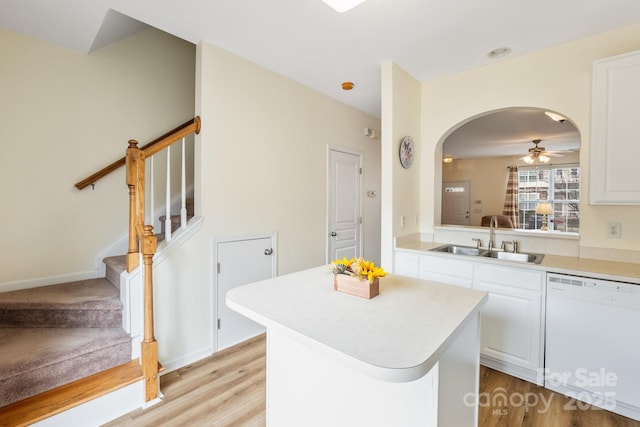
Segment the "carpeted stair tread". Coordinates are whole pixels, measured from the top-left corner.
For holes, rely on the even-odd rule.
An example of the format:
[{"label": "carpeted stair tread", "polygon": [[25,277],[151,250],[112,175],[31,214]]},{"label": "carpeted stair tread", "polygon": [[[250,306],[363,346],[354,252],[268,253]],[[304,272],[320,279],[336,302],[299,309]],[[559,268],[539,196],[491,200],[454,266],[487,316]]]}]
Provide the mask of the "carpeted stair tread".
[{"label": "carpeted stair tread", "polygon": [[104,278],[98,278],[28,289],[0,293],[0,308],[62,308],[71,309],[75,308],[98,309],[120,308],[119,290]]},{"label": "carpeted stair tread", "polygon": [[2,350],[0,354],[0,383],[9,377],[14,376],[37,367],[56,363],[69,358],[76,357],[82,354],[118,344],[130,342],[130,337],[122,328],[0,328],[0,342],[2,342]]},{"label": "carpeted stair tread", "polygon": [[119,290],[111,283],[103,278],[80,281],[29,289],[0,293],[0,327],[14,328],[18,327],[33,328],[42,328],[59,327],[64,328],[77,327],[109,328],[122,326],[122,304],[119,298]]},{"label": "carpeted stair tread", "polygon": [[0,354],[0,407],[60,385],[127,362],[131,359],[131,338],[122,328],[0,328],[0,340],[2,347]]}]

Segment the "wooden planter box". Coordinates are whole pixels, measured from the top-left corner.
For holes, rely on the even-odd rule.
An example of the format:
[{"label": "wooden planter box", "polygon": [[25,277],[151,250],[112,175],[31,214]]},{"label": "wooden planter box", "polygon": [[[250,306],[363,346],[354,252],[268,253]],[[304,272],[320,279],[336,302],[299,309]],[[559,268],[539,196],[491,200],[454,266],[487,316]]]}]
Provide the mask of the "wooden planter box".
[{"label": "wooden planter box", "polygon": [[360,279],[360,278],[343,274],[334,274],[334,290],[365,298],[371,299],[372,298],[379,294],[379,279],[377,276],[371,284],[367,279]]}]

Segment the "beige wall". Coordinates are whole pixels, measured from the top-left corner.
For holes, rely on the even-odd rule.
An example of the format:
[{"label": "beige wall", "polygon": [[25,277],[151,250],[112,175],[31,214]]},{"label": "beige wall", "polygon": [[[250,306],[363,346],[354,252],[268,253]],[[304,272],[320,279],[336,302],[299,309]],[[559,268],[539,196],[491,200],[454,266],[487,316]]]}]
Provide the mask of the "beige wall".
[{"label": "beige wall", "polygon": [[[179,359],[193,360],[213,349],[215,308],[218,303],[215,293],[214,254],[212,249],[216,238],[276,232],[278,241],[277,251],[279,275],[324,264],[326,260],[327,227],[326,222],[327,145],[347,147],[364,153],[364,190],[376,190],[377,198],[363,197],[364,257],[378,261],[380,256],[380,140],[364,137],[365,126],[380,131],[379,120],[340,103],[308,88],[210,44],[203,43],[198,46],[197,65],[196,111],[202,118],[202,131],[197,139],[196,174],[197,214],[205,217],[202,230],[177,251],[170,261],[160,266],[154,277],[157,290],[156,310],[164,316],[157,321],[161,360],[170,363]],[[181,293],[175,287],[176,283],[188,290]],[[189,331],[189,335],[179,335],[180,330]]]},{"label": "beige wall", "polygon": [[[594,60],[640,49],[640,24],[614,31],[512,59],[506,59],[491,65],[437,80],[424,82],[422,86],[422,140],[421,161],[425,167],[434,166],[435,173],[423,173],[420,183],[421,209],[424,221],[422,231],[428,233],[433,231],[434,219],[440,213],[441,143],[451,129],[460,123],[485,112],[515,106],[538,107],[560,112],[574,122],[581,134],[582,194],[588,194],[591,93],[591,69]],[[581,253],[593,255],[611,253],[605,249],[637,250],[640,246],[640,225],[637,221],[640,207],[630,206],[590,206],[585,198],[581,206]],[[621,221],[623,230],[621,239],[606,239],[605,234],[607,221]]]},{"label": "beige wall", "polygon": [[[382,250],[382,265],[389,270],[392,270],[393,261],[392,250],[395,236],[415,234],[420,230],[420,200],[419,196],[420,186],[420,175],[425,166],[429,169],[420,159],[421,153],[424,149],[421,142],[420,125],[420,82],[394,63],[384,63],[382,67],[382,95],[381,106],[383,127],[382,132],[382,236],[381,240]],[[416,157],[412,166],[408,170],[402,167],[399,160],[399,147],[404,136],[411,136],[415,145]],[[404,225],[400,222],[404,216]]]},{"label": "beige wall", "polygon": [[127,234],[127,193],[123,168],[97,183],[95,190],[76,190],[72,184],[124,154],[129,138],[147,142],[199,113],[202,118],[202,131],[195,144],[196,213],[204,218],[202,230],[154,268],[156,330],[161,360],[174,367],[210,354],[214,347],[215,308],[213,243],[216,238],[255,233],[278,232],[278,274],[283,274],[326,263],[326,166],[328,145],[346,147],[364,154],[363,191],[375,190],[376,198],[363,197],[364,257],[380,262],[380,140],[363,136],[365,126],[380,134],[380,121],[299,84],[206,43],[198,48],[157,30],[149,30],[88,55],[81,54],[6,32],[0,32],[0,81],[3,153],[0,157],[0,173],[6,189],[0,221],[2,225],[0,286],[37,285],[40,278],[50,283],[72,276],[96,274],[98,255]]},{"label": "beige wall", "polygon": [[[201,181],[199,190],[202,196],[201,214],[207,218],[207,233],[211,235],[277,231],[279,246],[279,273],[288,273],[324,263],[326,259],[327,226],[326,222],[327,174],[327,145],[347,147],[364,153],[364,190],[374,189],[379,195],[380,157],[380,140],[367,138],[363,133],[365,126],[379,130],[379,120],[209,44],[202,44],[201,49],[201,74],[200,106],[204,125],[200,141]],[[371,199],[362,194],[365,248],[364,256],[379,261],[379,222],[377,215],[379,198]]]},{"label": "beige wall", "polygon": [[[512,165],[525,166],[524,162],[519,159],[523,156],[508,156],[460,159],[456,159],[451,163],[442,165],[442,182],[470,181],[470,226],[480,226],[482,217],[486,215],[502,215],[508,178],[508,172],[507,167]],[[567,153],[553,162],[564,163],[579,162],[579,153]],[[435,216],[437,224],[439,225],[440,213]],[[473,202],[478,200],[482,202],[478,204]],[[584,198],[589,195],[583,194]]]},{"label": "beige wall", "polygon": [[192,117],[194,110],[195,46],[153,28],[87,55],[25,37],[0,29],[0,105],[2,153],[0,157],[0,180],[4,187],[0,215],[0,287],[19,287],[22,282],[34,283],[43,278],[64,279],[84,274],[95,274],[99,254],[127,233],[128,197],[123,167],[97,183],[95,189],[76,190],[73,184],[124,155],[128,140],[133,138],[145,143]]}]

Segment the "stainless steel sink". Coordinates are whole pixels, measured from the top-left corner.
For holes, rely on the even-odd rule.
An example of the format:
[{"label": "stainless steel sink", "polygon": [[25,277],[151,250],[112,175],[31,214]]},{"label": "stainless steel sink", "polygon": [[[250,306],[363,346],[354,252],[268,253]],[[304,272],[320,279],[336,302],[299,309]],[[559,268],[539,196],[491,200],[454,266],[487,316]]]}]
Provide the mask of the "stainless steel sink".
[{"label": "stainless steel sink", "polygon": [[465,255],[470,256],[488,256],[489,251],[484,249],[480,249],[473,247],[454,245],[444,245],[430,250],[432,251],[445,252],[453,254]]},{"label": "stainless steel sink", "polygon": [[517,253],[498,251],[490,251],[486,256],[503,260],[522,262],[538,264],[543,260],[544,256],[543,254],[523,253]]},{"label": "stainless steel sink", "polygon": [[517,253],[501,251],[490,251],[486,249],[479,249],[475,247],[448,244],[431,249],[431,251],[470,256],[481,257],[489,257],[501,260],[514,261],[518,262],[539,264],[543,260],[544,256],[543,254],[528,253]]}]

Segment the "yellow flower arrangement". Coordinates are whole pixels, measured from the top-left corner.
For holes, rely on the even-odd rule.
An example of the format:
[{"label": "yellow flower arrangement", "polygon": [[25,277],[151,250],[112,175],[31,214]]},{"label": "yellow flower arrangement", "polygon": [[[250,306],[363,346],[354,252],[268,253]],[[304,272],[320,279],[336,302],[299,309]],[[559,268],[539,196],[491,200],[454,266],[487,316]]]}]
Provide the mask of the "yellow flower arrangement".
[{"label": "yellow flower arrangement", "polygon": [[364,260],[362,257],[358,258],[346,259],[346,257],[341,260],[336,260],[332,261],[330,268],[334,274],[344,274],[365,279],[372,283],[376,277],[383,277],[387,274],[382,267],[376,267],[373,261]]}]

